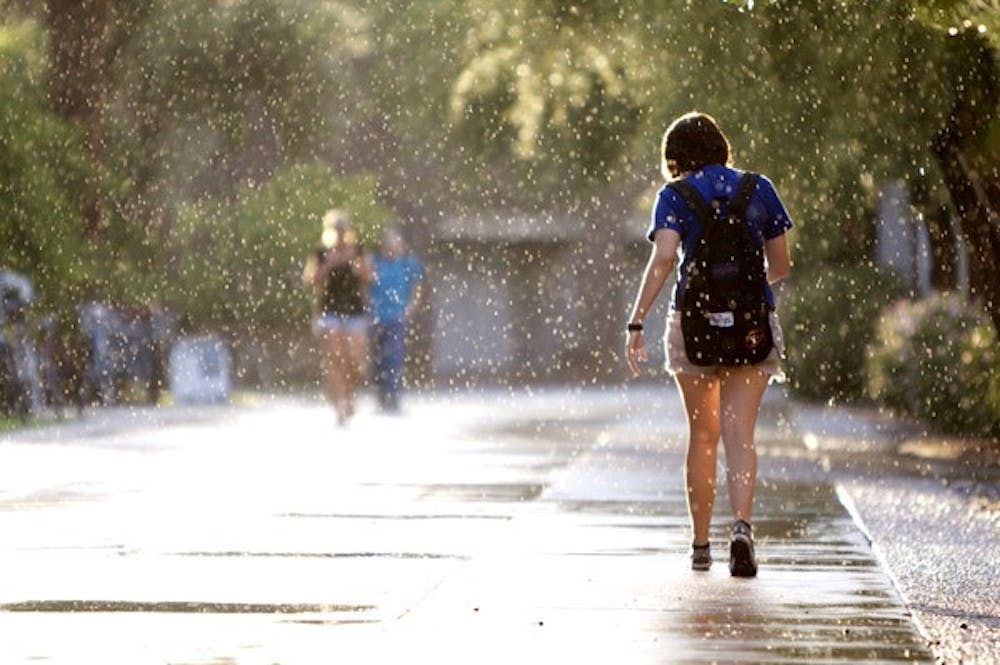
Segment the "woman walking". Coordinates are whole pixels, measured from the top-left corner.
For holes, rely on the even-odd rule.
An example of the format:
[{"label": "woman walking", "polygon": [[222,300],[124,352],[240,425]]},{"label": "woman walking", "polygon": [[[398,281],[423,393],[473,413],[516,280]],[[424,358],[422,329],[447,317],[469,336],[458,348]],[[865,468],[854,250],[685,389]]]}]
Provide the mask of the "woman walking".
[{"label": "woman walking", "polygon": [[321,339],[325,358],[325,391],[337,414],[338,423],[344,425],[354,413],[355,393],[365,374],[367,355],[369,322],[366,314],[365,290],[372,277],[370,262],[358,243],[357,235],[345,213],[333,210],[326,213],[323,220],[322,247],[310,256],[305,267],[304,280],[315,292],[317,299],[317,311],[313,324],[314,333]]},{"label": "woman walking", "polygon": [[[751,578],[757,573],[751,523],[757,464],[753,433],[761,400],[769,380],[783,380],[780,363],[783,351],[781,333],[774,311],[775,299],[770,285],[788,276],[790,268],[785,232],[793,226],[769,179],[730,168],[730,144],[712,116],[691,112],[675,120],[663,135],[661,171],[668,184],[657,195],[648,236],[654,244],[629,320],[626,348],[627,363],[636,377],[640,374],[639,363],[646,360],[642,324],[675,265],[679,249],[681,260],[666,331],[666,367],[677,383],[687,416],[689,432],[685,471],[689,513],[693,532],[692,569],[707,570],[711,565],[709,530],[716,492],[716,456],[720,435],[725,446],[729,499],[734,521],[730,532],[730,573]],[[730,243],[722,262],[704,258],[719,243]],[[758,312],[739,303],[753,300],[755,285],[760,285]],[[759,314],[759,328],[740,328],[744,319],[751,322]],[[757,267],[740,276],[740,265],[752,265],[755,257]],[[737,243],[744,237],[750,248],[741,254]],[[730,288],[722,298],[713,289]]]}]

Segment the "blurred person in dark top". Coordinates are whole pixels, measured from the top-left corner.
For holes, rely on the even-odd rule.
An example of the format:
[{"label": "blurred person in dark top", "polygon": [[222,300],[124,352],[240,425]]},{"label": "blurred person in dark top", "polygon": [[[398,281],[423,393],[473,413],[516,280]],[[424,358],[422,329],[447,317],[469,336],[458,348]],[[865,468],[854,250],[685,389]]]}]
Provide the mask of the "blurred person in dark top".
[{"label": "blurred person in dark top", "polygon": [[358,241],[357,233],[344,211],[330,210],[323,217],[322,246],[309,256],[304,271],[304,282],[313,289],[316,299],[316,310],[313,322],[313,332],[321,341],[326,365],[324,384],[326,396],[334,407],[339,424],[344,425],[354,414],[357,389],[366,374],[369,322],[366,310],[366,289],[372,278],[371,263]]}]

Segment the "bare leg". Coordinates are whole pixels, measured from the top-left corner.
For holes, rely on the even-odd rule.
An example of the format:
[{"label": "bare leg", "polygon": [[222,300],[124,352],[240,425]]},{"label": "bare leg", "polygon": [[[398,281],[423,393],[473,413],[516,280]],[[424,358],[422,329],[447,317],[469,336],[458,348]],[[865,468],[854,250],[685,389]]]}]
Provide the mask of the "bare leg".
[{"label": "bare leg", "polygon": [[768,382],[768,375],[752,367],[724,369],[721,373],[721,433],[726,452],[727,466],[727,479],[731,506],[735,519],[751,522],[753,503],[757,471],[757,457],[755,449],[754,432],[761,400]]},{"label": "bare leg", "polygon": [[350,416],[354,411],[354,401],[358,387],[360,386],[364,379],[367,366],[368,346],[368,337],[366,333],[345,333],[343,340],[343,349],[345,372],[345,397],[346,413]]},{"label": "bare leg", "polygon": [[324,356],[324,367],[325,371],[324,382],[324,388],[325,394],[328,400],[332,405],[336,405],[340,393],[339,384],[339,365],[337,359],[337,341],[335,332],[326,332],[322,339],[322,344]]},{"label": "bare leg", "polygon": [[336,329],[326,335],[327,351],[327,395],[337,413],[339,421],[343,422],[347,416],[346,406],[348,401],[348,379],[347,356],[345,350],[345,333]]},{"label": "bare leg", "polygon": [[716,491],[716,469],[717,451],[720,432],[719,407],[719,380],[714,377],[705,378],[681,373],[675,377],[681,393],[688,419],[689,436],[686,460],[686,477],[688,506],[693,529],[694,543],[699,544],[707,543]]}]

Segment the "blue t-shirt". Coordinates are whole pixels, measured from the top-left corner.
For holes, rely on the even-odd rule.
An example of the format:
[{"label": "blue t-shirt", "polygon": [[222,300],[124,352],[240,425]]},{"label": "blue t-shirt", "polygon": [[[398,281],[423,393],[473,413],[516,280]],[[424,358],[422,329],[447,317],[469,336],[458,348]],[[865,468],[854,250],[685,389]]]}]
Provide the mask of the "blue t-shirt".
[{"label": "blue t-shirt", "polygon": [[[678,269],[678,280],[672,296],[672,308],[677,310],[679,297],[686,286],[686,261],[702,234],[702,226],[695,214],[672,188],[665,186],[659,192],[654,208],[647,237],[652,241],[657,230],[667,228],[676,231],[681,237],[680,251],[682,260]],[[769,179],[761,175],[747,210],[747,222],[753,236],[761,245],[767,240],[779,237],[794,225]],[[707,204],[716,198],[722,199],[722,214],[726,213],[726,204],[734,195],[743,172],[720,165],[709,165],[687,177],[686,181],[693,185]],[[773,307],[775,303],[774,295],[770,285],[766,285],[765,292],[768,303]]]},{"label": "blue t-shirt", "polygon": [[376,321],[396,322],[402,319],[413,294],[414,287],[424,276],[423,266],[415,256],[408,254],[392,260],[380,254],[374,257],[374,279],[370,291],[370,302],[372,313]]}]

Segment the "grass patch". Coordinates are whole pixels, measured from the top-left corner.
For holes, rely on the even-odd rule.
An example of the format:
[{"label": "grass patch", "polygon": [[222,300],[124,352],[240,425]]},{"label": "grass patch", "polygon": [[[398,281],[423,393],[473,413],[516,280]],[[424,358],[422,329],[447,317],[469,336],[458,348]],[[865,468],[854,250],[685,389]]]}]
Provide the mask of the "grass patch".
[{"label": "grass patch", "polygon": [[24,419],[16,417],[0,416],[0,434],[12,432],[19,430],[33,429],[50,425],[76,420],[77,417],[75,411],[61,417],[54,413],[46,411],[38,416],[30,416]]},{"label": "grass patch", "polygon": [[19,419],[4,417],[0,417],[0,433],[11,431],[24,426],[25,422]]}]

